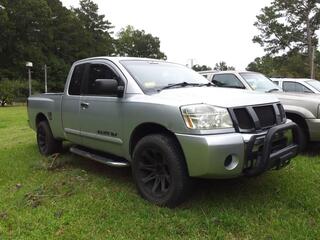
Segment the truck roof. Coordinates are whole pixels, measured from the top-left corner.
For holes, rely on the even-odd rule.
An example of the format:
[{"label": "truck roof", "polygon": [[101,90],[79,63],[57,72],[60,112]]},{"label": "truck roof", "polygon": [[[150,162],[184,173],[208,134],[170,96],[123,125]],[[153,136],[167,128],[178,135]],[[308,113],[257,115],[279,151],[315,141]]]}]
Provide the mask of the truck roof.
[{"label": "truck roof", "polygon": [[270,78],[274,81],[280,80],[285,81],[290,81],[297,82],[301,82],[313,80],[315,79],[303,78]]},{"label": "truck roof", "polygon": [[113,62],[118,62],[122,60],[134,60],[139,61],[143,60],[148,61],[163,61],[165,60],[158,59],[146,58],[132,57],[128,57],[110,56],[98,56],[96,57],[92,57],[79,60],[74,63],[77,63],[85,61],[96,60],[100,60],[104,59],[105,60],[109,60]]},{"label": "truck roof", "polygon": [[250,71],[242,70],[244,71],[232,70],[221,71],[217,70],[208,70],[204,71],[199,71],[198,73],[202,74],[207,73],[214,73],[218,74],[231,73],[259,73],[257,72]]}]

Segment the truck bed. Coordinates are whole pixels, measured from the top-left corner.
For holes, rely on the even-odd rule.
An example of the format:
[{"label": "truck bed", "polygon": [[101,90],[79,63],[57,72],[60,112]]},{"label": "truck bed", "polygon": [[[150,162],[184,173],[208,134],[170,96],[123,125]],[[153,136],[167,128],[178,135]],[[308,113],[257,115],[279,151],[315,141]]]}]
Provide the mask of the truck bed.
[{"label": "truck bed", "polygon": [[38,113],[44,114],[46,118],[50,121],[50,125],[55,138],[63,138],[63,132],[61,118],[61,106],[62,98],[64,93],[42,93],[44,94],[33,95],[28,98],[28,116],[30,120],[29,124],[32,129],[36,130],[36,124]]}]

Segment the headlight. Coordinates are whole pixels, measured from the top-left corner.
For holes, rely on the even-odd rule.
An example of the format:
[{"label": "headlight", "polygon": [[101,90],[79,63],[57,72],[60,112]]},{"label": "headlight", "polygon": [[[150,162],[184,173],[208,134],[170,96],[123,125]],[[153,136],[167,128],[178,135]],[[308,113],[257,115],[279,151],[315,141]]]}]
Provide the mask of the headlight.
[{"label": "headlight", "polygon": [[207,130],[214,129],[229,128],[233,128],[233,124],[227,109],[213,106],[204,104],[199,104],[197,105],[193,105],[185,106],[181,107],[182,116],[188,128],[192,129]]}]

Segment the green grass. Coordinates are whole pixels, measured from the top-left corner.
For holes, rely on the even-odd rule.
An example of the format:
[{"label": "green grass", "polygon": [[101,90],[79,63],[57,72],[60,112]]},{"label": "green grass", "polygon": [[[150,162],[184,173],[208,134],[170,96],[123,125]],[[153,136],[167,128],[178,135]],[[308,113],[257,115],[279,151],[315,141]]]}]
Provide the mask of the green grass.
[{"label": "green grass", "polygon": [[200,181],[196,190],[189,200],[178,208],[172,210],[155,206],[146,202],[137,195],[129,169],[114,169],[86,159],[72,155],[66,151],[55,160],[42,157],[38,152],[34,133],[27,126],[26,107],[7,107],[0,110],[0,239],[320,239],[320,157],[299,156],[285,169],[269,172],[259,177],[249,179],[243,178],[231,180],[206,180]]}]

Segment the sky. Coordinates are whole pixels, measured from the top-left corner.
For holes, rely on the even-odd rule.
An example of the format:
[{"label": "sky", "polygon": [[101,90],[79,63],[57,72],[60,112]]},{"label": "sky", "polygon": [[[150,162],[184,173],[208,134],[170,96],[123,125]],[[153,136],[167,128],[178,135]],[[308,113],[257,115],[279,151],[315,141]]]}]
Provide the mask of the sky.
[{"label": "sky", "polygon": [[[116,34],[122,28],[128,25],[132,25],[136,29],[144,30],[159,38],[161,42],[161,49],[167,56],[169,61],[185,64],[190,64],[192,58],[194,64],[207,65],[213,67],[218,62],[223,61],[239,70],[245,69],[249,63],[253,61],[256,57],[260,57],[264,55],[264,51],[259,45],[252,42],[253,36],[259,33],[253,25],[261,9],[270,4],[271,0],[200,0],[196,1],[184,0],[161,0],[157,1],[147,0],[115,0],[111,1],[105,0],[92,0],[99,5],[99,13],[105,15],[107,19],[115,26],[114,31]],[[79,7],[78,0],[61,0],[65,7]]]}]

